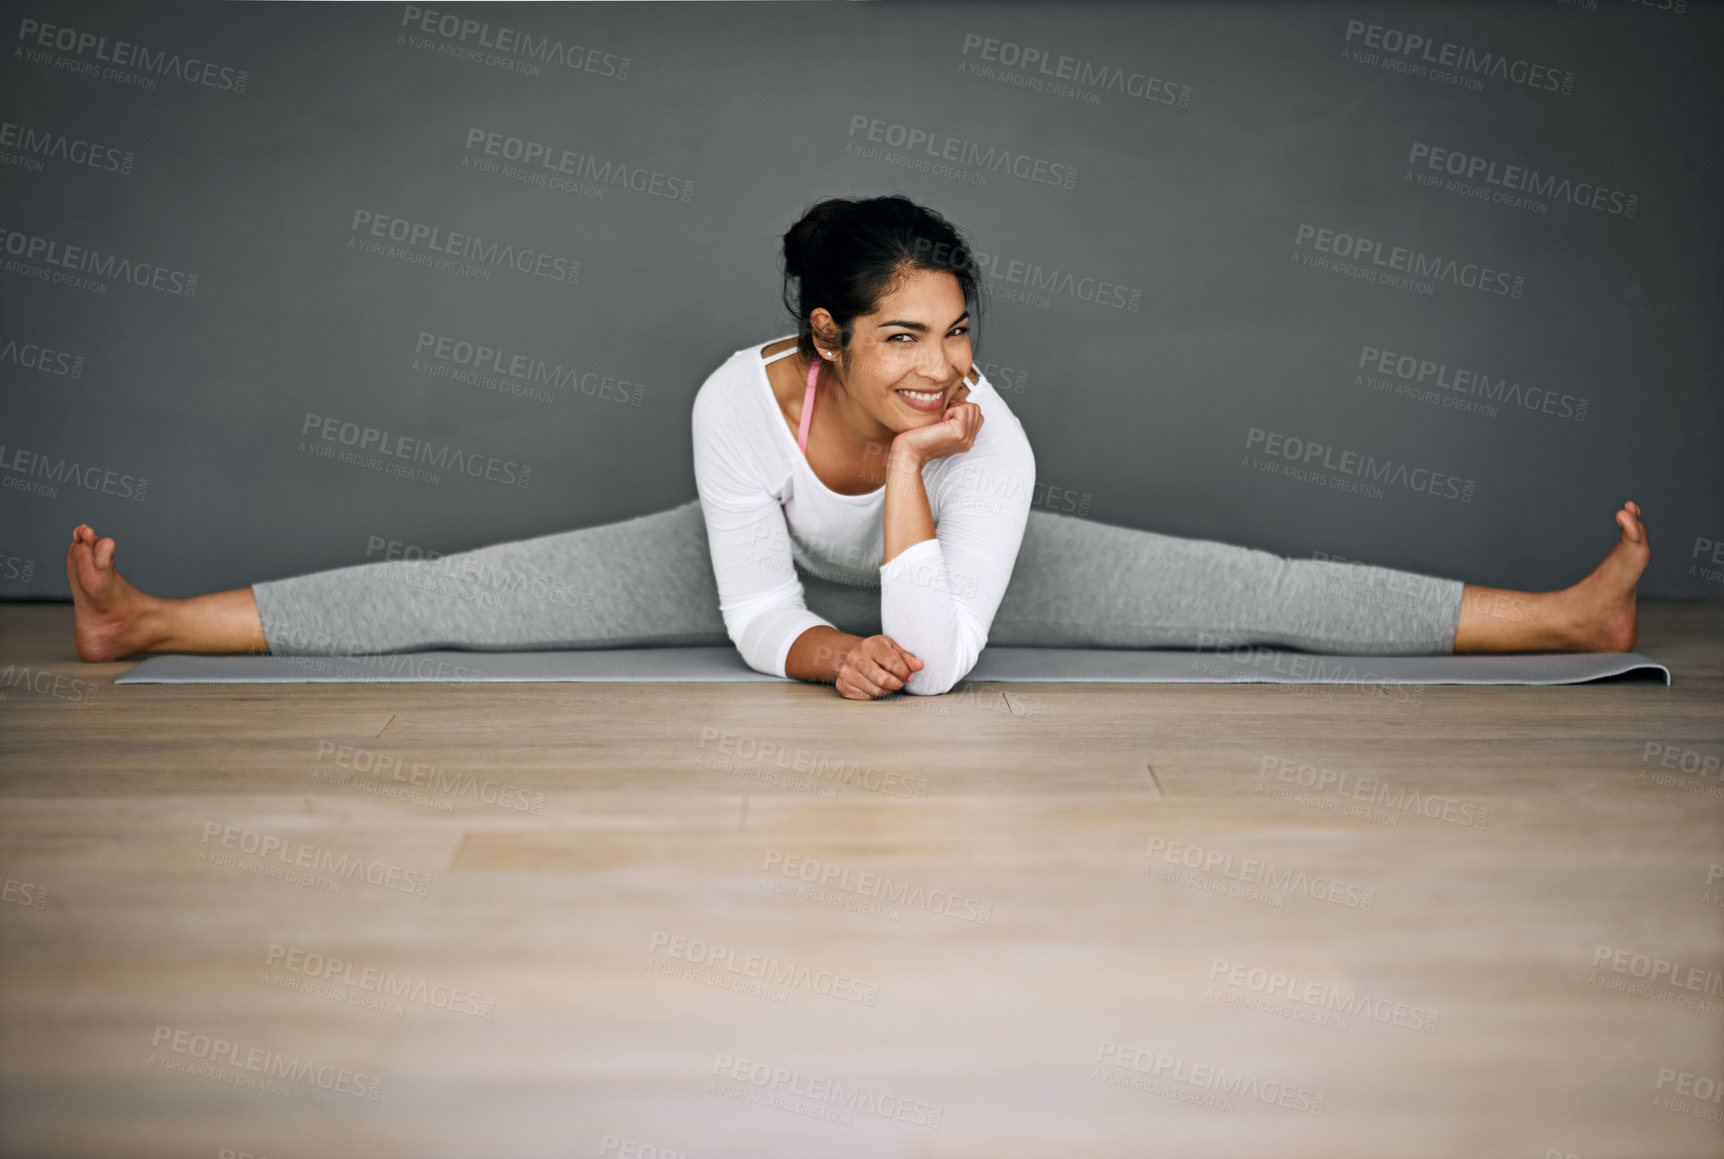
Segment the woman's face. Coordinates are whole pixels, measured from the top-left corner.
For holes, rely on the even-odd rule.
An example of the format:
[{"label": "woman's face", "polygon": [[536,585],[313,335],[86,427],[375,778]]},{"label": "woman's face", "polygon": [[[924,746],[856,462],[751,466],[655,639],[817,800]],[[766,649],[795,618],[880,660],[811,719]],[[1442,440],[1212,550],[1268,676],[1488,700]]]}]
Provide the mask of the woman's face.
[{"label": "woman's face", "polygon": [[[875,312],[854,319],[851,344],[842,354],[840,367],[846,389],[853,401],[886,428],[896,433],[938,422],[972,363],[968,312],[957,278],[943,271],[916,270],[904,278],[898,288],[881,299]],[[837,333],[830,314],[821,308],[812,313],[816,333]]]}]

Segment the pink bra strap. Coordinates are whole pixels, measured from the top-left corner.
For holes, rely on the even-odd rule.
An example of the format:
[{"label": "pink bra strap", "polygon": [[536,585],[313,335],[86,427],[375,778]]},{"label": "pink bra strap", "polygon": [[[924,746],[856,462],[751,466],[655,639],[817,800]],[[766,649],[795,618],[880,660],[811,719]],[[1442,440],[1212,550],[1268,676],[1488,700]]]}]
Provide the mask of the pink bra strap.
[{"label": "pink bra strap", "polygon": [[805,457],[807,440],[810,429],[815,397],[816,381],[821,363],[817,361],[811,364],[807,380],[807,385],[799,424],[798,445]]}]

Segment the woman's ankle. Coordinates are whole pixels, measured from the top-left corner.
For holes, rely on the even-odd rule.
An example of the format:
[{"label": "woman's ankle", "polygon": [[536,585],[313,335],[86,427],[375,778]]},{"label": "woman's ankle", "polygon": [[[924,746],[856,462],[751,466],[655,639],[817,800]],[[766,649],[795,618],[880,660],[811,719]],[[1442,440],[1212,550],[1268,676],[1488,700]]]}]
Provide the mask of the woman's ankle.
[{"label": "woman's ankle", "polygon": [[176,650],[169,645],[177,616],[176,606],[186,601],[157,597],[145,596],[141,604],[128,619],[126,637],[134,655]]},{"label": "woman's ankle", "polygon": [[1578,637],[1573,612],[1573,600],[1569,591],[1529,592],[1491,588],[1468,584],[1464,588],[1454,647],[1456,653],[1490,653],[1556,651],[1572,650]]}]

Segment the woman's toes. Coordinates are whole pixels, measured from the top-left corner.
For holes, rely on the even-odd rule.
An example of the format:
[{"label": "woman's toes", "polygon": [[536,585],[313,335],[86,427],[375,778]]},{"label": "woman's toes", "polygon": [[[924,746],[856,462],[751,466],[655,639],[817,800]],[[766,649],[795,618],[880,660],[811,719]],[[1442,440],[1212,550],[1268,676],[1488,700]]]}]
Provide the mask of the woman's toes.
[{"label": "woman's toes", "polygon": [[1636,505],[1630,502],[1625,504],[1616,514],[1615,519],[1626,537],[1634,542],[1639,542],[1642,537],[1642,529],[1639,519],[1639,513]]}]

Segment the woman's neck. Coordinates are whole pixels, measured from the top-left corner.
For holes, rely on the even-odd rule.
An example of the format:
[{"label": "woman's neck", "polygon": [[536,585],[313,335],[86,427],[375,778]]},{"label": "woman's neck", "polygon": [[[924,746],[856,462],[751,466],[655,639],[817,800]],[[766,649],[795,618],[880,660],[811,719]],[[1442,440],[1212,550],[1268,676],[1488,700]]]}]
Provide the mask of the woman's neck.
[{"label": "woman's neck", "polygon": [[[817,358],[811,361],[825,363],[817,381],[815,409],[825,411],[828,432],[836,430],[844,454],[858,459],[870,458],[870,450],[883,461],[897,432],[886,426],[857,401],[841,378],[839,368],[834,361]],[[798,355],[795,360],[800,366],[800,380],[805,384],[811,362]]]}]

